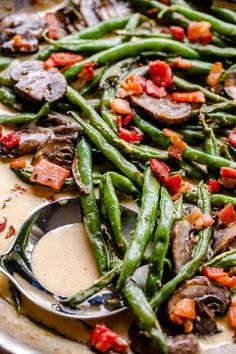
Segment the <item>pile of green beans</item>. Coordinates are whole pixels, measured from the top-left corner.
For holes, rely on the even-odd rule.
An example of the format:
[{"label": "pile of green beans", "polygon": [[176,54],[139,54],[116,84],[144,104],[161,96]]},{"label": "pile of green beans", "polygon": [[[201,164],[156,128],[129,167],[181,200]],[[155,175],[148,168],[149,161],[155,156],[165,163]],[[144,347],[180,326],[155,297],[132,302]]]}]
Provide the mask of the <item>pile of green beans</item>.
[{"label": "pile of green beans", "polygon": [[[236,112],[235,99],[224,87],[230,77],[234,77],[236,50],[234,43],[236,36],[236,12],[211,6],[207,13],[193,9],[191,2],[183,0],[171,0],[168,5],[156,0],[132,0],[131,7],[136,12],[124,18],[111,19],[56,40],[47,38],[48,44],[35,57],[44,61],[54,52],[71,52],[83,54],[83,61],[60,68],[68,83],[64,97],[54,102],[41,102],[39,111],[35,113],[25,112],[31,103],[26,100],[21,100],[10,77],[13,58],[0,57],[0,92],[0,103],[20,112],[0,114],[0,124],[12,128],[37,124],[38,119],[50,113],[62,112],[66,125],[75,124],[81,128],[77,138],[64,136],[72,139],[75,148],[72,170],[72,175],[65,179],[62,189],[69,188],[79,196],[83,219],[101,277],[87,288],[66,299],[57,299],[65,306],[77,307],[106,288],[117,291],[127,302],[158,353],[168,354],[168,339],[158,319],[158,309],[184,281],[196,275],[201,275],[205,266],[228,269],[236,264],[236,250],[230,250],[214,256],[208,251],[212,245],[213,225],[194,231],[196,235],[196,245],[189,260],[175,273],[171,252],[173,246],[172,231],[176,222],[184,220],[189,211],[185,203],[198,206],[203,214],[211,217],[212,207],[221,208],[230,203],[236,208],[235,190],[228,188],[221,177],[223,166],[236,171],[236,148],[228,136],[236,125]],[[165,88],[167,93],[163,99],[167,106],[173,92],[190,93],[196,91],[204,94],[204,104],[189,101],[189,115],[180,123],[165,124],[161,113],[153,114],[135,104],[132,96],[150,96],[159,100],[159,88],[163,89],[165,84],[157,84],[149,62],[154,60],[166,61],[163,66],[173,78],[173,83]],[[188,26],[194,21],[210,23],[212,38],[211,43],[191,42]],[[35,160],[24,168],[11,168],[24,183],[37,184],[30,181]],[[173,134],[164,127],[181,135],[184,142],[180,158],[175,158],[173,152],[175,144]],[[209,78],[215,61],[221,61],[224,68],[220,71],[217,84],[211,87]],[[172,26],[183,26],[185,35],[184,39],[178,41],[172,27],[168,33],[162,33],[160,26]],[[129,211],[121,205],[123,195],[137,203],[137,213]],[[142,266],[148,268],[145,284],[139,285],[136,275]],[[219,181],[220,193],[209,193],[209,179]],[[129,235],[125,234],[124,213],[131,214]],[[175,190],[168,184],[173,174],[179,179],[180,187]],[[92,75],[87,81],[79,73],[90,67]],[[0,141],[0,153],[7,148]],[[184,65],[175,65],[176,56],[180,62]],[[11,152],[17,152],[17,145]]]}]

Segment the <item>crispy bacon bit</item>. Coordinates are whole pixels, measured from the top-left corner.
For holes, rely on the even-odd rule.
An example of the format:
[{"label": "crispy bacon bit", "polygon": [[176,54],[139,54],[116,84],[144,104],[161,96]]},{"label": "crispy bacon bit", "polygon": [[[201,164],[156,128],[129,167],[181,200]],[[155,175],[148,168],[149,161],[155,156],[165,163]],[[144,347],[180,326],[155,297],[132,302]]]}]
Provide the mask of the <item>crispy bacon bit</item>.
[{"label": "crispy bacon bit", "polygon": [[181,187],[182,182],[182,178],[180,174],[176,174],[176,175],[169,176],[168,179],[165,180],[165,184],[167,188],[170,193],[174,193],[178,192]]},{"label": "crispy bacon bit", "polygon": [[55,14],[53,12],[49,12],[45,14],[45,20],[47,24],[48,32],[48,37],[51,39],[57,40],[57,39],[61,38],[62,35],[60,25],[57,19]]},{"label": "crispy bacon bit", "polygon": [[9,149],[19,144],[20,140],[20,139],[16,132],[11,132],[7,134],[0,139],[0,142]]},{"label": "crispy bacon bit", "polygon": [[172,144],[169,146],[168,151],[169,155],[174,157],[181,161],[182,158],[182,153],[186,150],[187,146],[185,142],[183,140],[176,136],[173,136],[171,139]]},{"label": "crispy bacon bit", "polygon": [[181,195],[186,193],[190,191],[191,189],[191,187],[189,183],[184,181],[183,180],[180,188],[177,192],[172,195],[172,200],[174,201],[178,200]]},{"label": "crispy bacon bit", "polygon": [[187,32],[188,39],[192,42],[196,43],[199,42],[203,44],[205,44],[210,43],[212,39],[212,35],[210,31],[211,27],[211,25],[209,22],[205,21],[195,22],[193,21],[188,25]]},{"label": "crispy bacon bit", "polygon": [[120,115],[118,115],[116,119],[117,127],[118,129],[122,127],[122,116]]},{"label": "crispy bacon bit", "polygon": [[166,178],[169,178],[170,168],[170,167],[163,162],[155,159],[152,159],[148,162],[150,162],[150,167],[151,165],[152,170],[157,177],[160,181],[164,182]]},{"label": "crispy bacon bit", "polygon": [[7,219],[4,215],[3,217],[3,221],[1,222],[0,223],[0,233],[4,231],[6,227],[7,223]]},{"label": "crispy bacon bit", "polygon": [[209,179],[208,184],[208,190],[210,193],[219,192],[220,190],[220,186],[219,182],[213,179]]},{"label": "crispy bacon bit", "polygon": [[156,8],[152,8],[148,10],[147,13],[149,15],[156,14],[158,12]]},{"label": "crispy bacon bit", "polygon": [[187,298],[183,298],[176,304],[170,316],[170,320],[175,323],[179,325],[184,325],[185,329],[185,333],[190,333],[192,330],[192,322],[196,317],[196,304],[194,299]]},{"label": "crispy bacon bit", "polygon": [[30,51],[32,47],[32,44],[31,43],[26,41],[23,37],[19,35],[16,35],[12,37],[13,45],[16,48],[26,51]]},{"label": "crispy bacon bit", "polygon": [[127,126],[134,117],[135,115],[135,113],[131,112],[133,113],[131,113],[127,116],[125,117],[122,124],[126,126],[126,124]]},{"label": "crispy bacon bit", "polygon": [[228,322],[231,327],[236,328],[236,300],[234,299],[233,298],[231,304],[228,314]]},{"label": "crispy bacon bit", "polygon": [[84,58],[83,56],[75,53],[65,52],[59,52],[55,53],[52,53],[45,63],[44,62],[44,66],[46,69],[50,69],[51,67],[64,66],[68,67],[74,64],[83,60]]},{"label": "crispy bacon bit", "polygon": [[134,130],[129,130],[121,127],[119,130],[118,134],[119,138],[127,142],[132,144],[139,143],[141,142],[143,135],[141,133]]},{"label": "crispy bacon bit", "polygon": [[172,61],[171,66],[172,68],[176,68],[187,69],[192,67],[193,65],[191,61],[187,59],[183,59],[182,57],[177,57]]},{"label": "crispy bacon bit", "polygon": [[219,212],[218,217],[221,222],[227,226],[228,225],[236,222],[236,213],[232,204],[230,203],[229,203]]},{"label": "crispy bacon bit", "polygon": [[236,147],[236,127],[234,127],[232,131],[231,131],[229,136],[228,139],[229,144],[233,146],[235,149]]},{"label": "crispy bacon bit", "polygon": [[152,82],[154,81],[148,80],[146,82],[145,92],[150,96],[158,98],[165,98],[167,95],[166,89],[163,87],[159,87]]},{"label": "crispy bacon bit", "polygon": [[221,179],[218,180],[220,184],[227,188],[231,189],[236,187],[236,170],[228,167],[221,167],[220,171]]},{"label": "crispy bacon bit", "polygon": [[213,64],[207,77],[207,84],[214,88],[216,87],[223,72],[223,64],[221,62],[217,62]]},{"label": "crispy bacon bit", "polygon": [[78,75],[78,79],[79,78],[87,82],[88,81],[89,81],[93,80],[94,76],[94,68],[96,64],[95,62],[93,62],[85,64],[82,70]]},{"label": "crispy bacon bit", "polygon": [[217,281],[223,285],[229,288],[232,288],[236,286],[236,277],[229,277],[228,273],[224,271],[224,269],[223,268],[209,267],[204,267],[203,272],[204,275],[210,279],[216,280]]},{"label": "crispy bacon bit", "polygon": [[168,137],[172,137],[170,138],[175,137],[173,136],[180,138],[178,139],[183,139],[183,135],[172,130],[167,128],[164,128],[162,131],[165,136]]},{"label": "crispy bacon bit", "polygon": [[160,87],[168,87],[172,85],[173,83],[173,75],[171,69],[171,68],[165,61],[155,60],[157,61],[150,62],[149,65],[149,70],[151,78],[154,83],[155,84]]},{"label": "crispy bacon bit", "polygon": [[172,93],[171,97],[173,101],[185,103],[205,103],[206,100],[205,97],[204,93],[200,91],[194,91],[192,92],[176,92]]},{"label": "crispy bacon bit", "polygon": [[65,180],[70,174],[70,172],[62,167],[55,164],[51,163],[46,160],[40,160],[34,167],[33,169],[32,176],[30,179],[30,181],[38,183],[52,188],[56,190],[60,190]]},{"label": "crispy bacon bit", "polygon": [[128,101],[124,99],[116,98],[112,100],[111,99],[110,104],[111,108],[117,113],[122,114],[128,114],[132,113],[130,105]]},{"label": "crispy bacon bit", "polygon": [[175,40],[183,42],[184,41],[185,33],[184,28],[179,26],[170,26],[170,31]]},{"label": "crispy bacon bit", "polygon": [[122,339],[114,332],[103,323],[99,324],[97,324],[91,332],[90,337],[90,344],[102,353],[105,353],[110,349],[120,353],[126,353],[128,348],[126,342]]},{"label": "crispy bacon bit", "polygon": [[130,75],[127,79],[127,81],[124,81],[120,83],[120,86],[127,92],[127,96],[138,95],[140,95],[143,91],[142,85],[140,84],[134,75]]},{"label": "crispy bacon bit", "polygon": [[12,225],[10,225],[7,233],[5,237],[3,238],[7,239],[15,235],[15,231],[16,233],[14,226]]},{"label": "crispy bacon bit", "polygon": [[191,210],[191,213],[185,218],[198,230],[202,230],[202,229],[210,226],[213,225],[214,221],[214,220],[211,216],[206,214],[202,214],[200,209],[196,207]]},{"label": "crispy bacon bit", "polygon": [[24,158],[20,157],[19,158],[15,158],[10,161],[10,168],[13,169],[22,169],[22,168],[26,167],[26,160]]}]

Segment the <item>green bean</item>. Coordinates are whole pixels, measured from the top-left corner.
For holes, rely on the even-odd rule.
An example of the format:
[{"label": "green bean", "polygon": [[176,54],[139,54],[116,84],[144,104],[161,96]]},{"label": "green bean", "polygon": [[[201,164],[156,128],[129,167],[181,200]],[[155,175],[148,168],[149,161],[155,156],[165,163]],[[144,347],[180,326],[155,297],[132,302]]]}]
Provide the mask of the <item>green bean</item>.
[{"label": "green bean", "polygon": [[9,57],[0,56],[0,70],[3,70],[9,66],[13,59]]},{"label": "green bean", "polygon": [[[202,260],[205,256],[208,250],[209,244],[210,239],[212,234],[212,227],[208,227],[199,232],[199,240],[196,246],[192,259],[184,265],[181,268],[178,273],[174,278],[170,280],[158,291],[154,294],[150,301],[151,306],[154,308],[159,307],[170,295],[174,291],[178,284],[189,278],[191,278],[198,269]],[[207,188],[204,184],[200,183],[198,189],[198,202],[201,206],[201,210],[203,214],[211,215],[211,208],[210,197]]]},{"label": "green bean", "polygon": [[200,85],[191,83],[187,81],[182,78],[178,77],[175,74],[174,78],[174,82],[177,87],[187,91],[191,91],[198,90],[202,91],[206,97],[208,99],[215,102],[220,102],[229,101],[229,100],[225,98],[206,89]]},{"label": "green bean", "polygon": [[199,181],[205,178],[206,177],[206,173],[200,166],[195,163],[191,161],[180,160],[172,159],[169,164],[175,168],[180,168],[184,171],[184,175],[194,180],[198,180]]},{"label": "green bean", "polygon": [[195,59],[198,59],[199,57],[198,53],[183,43],[172,40],[160,38],[158,39],[145,39],[141,41],[137,41],[129,43],[125,43],[118,45],[113,48],[103,51],[94,55],[87,59],[73,65],[64,72],[64,74],[67,80],[72,80],[82,69],[85,64],[91,62],[96,62],[97,65],[101,65],[110,64],[117,61],[130,56],[134,56],[138,55],[141,51],[156,50],[161,50],[173,52],[184,57]]},{"label": "green bean", "polygon": [[[134,13],[130,18],[125,27],[125,30],[129,32],[130,31],[135,31],[140,22],[141,18],[139,13]],[[129,41],[132,36],[131,36],[128,34],[127,34],[122,38],[122,42],[126,42]]]},{"label": "green bean", "polygon": [[66,306],[73,306],[78,305],[84,302],[103,289],[107,287],[111,284],[115,277],[119,275],[122,267],[122,263],[119,263],[118,265],[98,279],[89,287],[87,289],[81,290],[77,293],[71,297],[65,300],[60,300],[61,303]]},{"label": "green bean", "polygon": [[107,142],[100,132],[92,126],[85,122],[74,112],[69,112],[74,119],[78,122],[83,129],[85,133],[89,138],[97,147],[109,161],[110,161],[120,170],[132,181],[140,188],[142,187],[142,174],[133,164],[126,160],[120,152]]},{"label": "green bean", "polygon": [[217,143],[215,135],[213,129],[207,125],[204,118],[202,118],[203,129],[204,135],[204,152],[207,154],[214,156],[219,156],[218,146]]},{"label": "green bean", "polygon": [[106,21],[102,21],[98,24],[94,26],[86,28],[80,31],[66,37],[62,39],[64,40],[85,39],[97,39],[118,29],[121,28],[125,27],[129,20],[130,20],[131,16],[115,19],[110,19]]},{"label": "green bean", "polygon": [[103,68],[100,68],[96,71],[94,76],[92,80],[85,84],[79,91],[81,95],[85,95],[92,92],[92,91],[96,90],[99,84],[101,78],[103,74],[106,69],[106,67],[101,67]]},{"label": "green bean", "polygon": [[[192,65],[189,67],[184,68],[183,70],[178,68],[177,69],[182,71],[185,73],[198,74],[202,74],[207,75],[209,72],[213,64],[204,61],[196,60],[188,60],[186,59],[183,61]],[[176,58],[170,58],[166,60],[166,61],[171,64],[175,59]]]},{"label": "green bean", "polygon": [[170,140],[170,139],[165,136],[164,136],[163,132],[154,125],[151,123],[146,121],[136,114],[134,118],[133,119],[134,123],[146,134],[151,137],[153,141],[154,141],[159,145],[160,145],[165,148],[169,146]]},{"label": "green bean", "polygon": [[220,79],[220,82],[224,82],[226,77],[230,72],[235,70],[236,68],[236,64],[234,64],[230,66],[223,74]]},{"label": "green bean", "polygon": [[191,8],[186,7],[182,6],[175,6],[175,5],[170,7],[171,11],[175,11],[182,14],[183,15],[187,18],[192,21],[205,21],[209,22],[212,26],[213,30],[214,30],[220,34],[231,37],[235,37],[236,35],[236,26],[223,21],[218,19],[211,15],[201,12],[194,10]]},{"label": "green bean", "polygon": [[159,193],[159,185],[150,167],[146,167],[144,174],[144,178],[142,196],[141,207],[138,216],[136,227],[133,234],[127,251],[124,257],[124,261],[121,273],[117,285],[119,289],[123,288],[129,276],[131,276],[141,263],[142,259],[148,243],[152,235],[154,229],[157,216]]},{"label": "green bean", "polygon": [[230,23],[236,24],[236,15],[235,11],[230,10],[226,8],[222,8],[214,6],[212,6],[211,9],[212,12],[221,19],[227,22],[232,22]]},{"label": "green bean", "polygon": [[78,157],[78,170],[80,174],[81,182],[87,189],[89,194],[85,195],[81,195],[80,198],[83,214],[83,218],[93,249],[94,254],[99,268],[102,273],[108,269],[108,262],[107,253],[104,242],[102,237],[101,226],[99,218],[99,213],[96,202],[96,198],[93,185],[92,176],[92,162],[91,149],[89,145],[84,138],[81,138],[77,145],[76,150],[76,154]]},{"label": "green bean", "polygon": [[210,123],[216,123],[220,125],[220,126],[224,126],[228,127],[235,126],[236,124],[236,115],[234,115],[227,113],[223,112],[219,112],[217,113],[212,113],[207,115],[209,118],[206,120]]},{"label": "green bean", "polygon": [[[119,35],[127,37],[134,37],[132,36],[143,38],[161,38],[170,39],[174,39],[173,35],[159,32],[160,33],[151,33],[145,32],[133,31],[129,31],[125,29],[123,30],[118,30],[116,33]],[[158,56],[158,53],[157,54]]]},{"label": "green bean", "polygon": [[21,110],[22,106],[18,101],[17,98],[12,89],[2,86],[4,87],[0,87],[0,101],[1,103],[6,105],[17,110]]},{"label": "green bean", "polygon": [[179,198],[179,199],[174,202],[174,213],[173,224],[178,221],[183,219],[184,217],[184,213],[183,198],[183,194],[181,194]]},{"label": "green bean", "polygon": [[52,44],[54,47],[54,52],[67,51],[78,53],[87,53],[85,54],[91,53],[91,54],[106,50],[112,48],[116,45],[117,42],[109,40],[95,40],[97,41],[89,40],[91,41],[85,40],[78,40],[80,41],[68,42],[63,42],[57,43],[57,41],[53,41]]},{"label": "green bean", "polygon": [[112,171],[108,171],[110,172],[107,172],[112,181],[112,183],[116,189],[129,195],[132,195],[135,200],[139,200],[140,198],[140,193],[139,191],[131,181],[126,177],[121,175],[116,172]]},{"label": "green bean", "polygon": [[84,98],[80,94],[70,87],[68,85],[66,96],[71,103],[78,106],[83,112],[89,118],[91,123],[103,136],[109,143],[113,145],[122,152],[127,154],[135,158],[146,160],[152,158],[167,159],[168,155],[166,151],[162,151],[148,146],[137,146],[128,143],[123,140],[118,138],[117,136],[106,123],[93,108],[89,106]]},{"label": "green bean", "polygon": [[103,182],[103,195],[106,211],[107,216],[110,224],[116,245],[118,251],[122,253],[122,254],[126,251],[127,247],[126,243],[124,239],[122,231],[121,214],[120,206],[111,178],[107,172],[102,178]]},{"label": "green bean", "polygon": [[12,81],[8,75],[4,74],[2,75],[0,75],[0,85],[2,86],[11,87],[9,88],[13,87],[13,85]]},{"label": "green bean", "polygon": [[228,47],[222,48],[218,46],[210,44],[206,45],[194,44],[189,44],[191,48],[195,49],[201,56],[209,56],[223,58],[235,58],[236,56],[236,49],[233,47]]},{"label": "green bean", "polygon": [[[222,207],[229,203],[233,204],[236,208],[236,198],[229,195],[227,195],[214,193],[210,195],[212,207],[213,206],[218,207]],[[197,196],[195,192],[193,191],[184,194],[184,200],[187,202],[192,203],[196,203],[197,199]]]},{"label": "green bean", "polygon": [[160,191],[160,203],[159,207],[160,211],[160,218],[156,230],[154,234],[154,239],[152,251],[150,256],[148,276],[146,286],[147,295],[152,296],[159,287],[161,287],[162,275],[163,277],[164,260],[166,256],[169,245],[171,228],[172,224],[174,208],[173,202],[166,188],[162,187]]},{"label": "green bean", "polygon": [[101,102],[101,115],[104,120],[114,133],[117,133],[116,120],[116,114],[111,110],[110,103],[111,99],[114,99],[115,95],[115,89],[112,87],[109,88],[104,90],[102,95]]},{"label": "green bean", "polygon": [[137,7],[140,11],[141,12],[147,11],[150,9],[156,9],[159,13],[163,13],[163,20],[168,22],[171,23],[178,24],[186,28],[190,21],[188,19],[181,15],[176,12],[168,12],[168,6],[165,5],[157,1],[151,0],[153,1],[147,0],[132,0],[132,5]]},{"label": "green bean", "polygon": [[123,291],[126,298],[130,306],[135,314],[138,318],[141,324],[150,336],[155,346],[156,352],[162,354],[168,354],[168,348],[165,337],[163,333],[160,325],[157,318],[148,301],[140,286],[131,280],[126,283]]},{"label": "green bean", "polygon": [[0,114],[0,123],[4,125],[7,124],[11,123],[18,124],[26,124],[35,120],[36,120],[42,116],[47,114],[50,110],[52,103],[50,102],[46,102],[37,113],[19,113],[12,115],[10,115]]},{"label": "green bean", "polygon": [[202,131],[186,129],[175,129],[175,131],[183,135],[184,137],[184,141],[188,143],[194,144],[195,143],[202,142],[204,139],[204,135]]},{"label": "green bean", "polygon": [[[76,32],[76,33],[63,38],[63,41],[68,41],[68,42],[75,39],[95,39],[99,38],[116,30],[120,28],[122,28],[126,25],[130,18],[130,16],[120,19],[112,19],[107,21],[103,21],[99,23],[99,24],[92,27],[85,28],[84,30]],[[55,48],[56,47],[51,45],[46,48],[43,49],[38,53],[37,58],[41,60],[43,60],[47,59],[54,50]]]},{"label": "green bean", "polygon": [[[20,180],[27,184],[33,185],[37,184],[35,182],[31,182],[30,179],[32,176],[32,171],[33,171],[32,167],[24,167],[26,168],[16,169],[17,168],[12,169],[12,170]],[[74,187],[75,186],[74,181],[74,179],[70,177],[69,177],[64,181],[63,188],[72,187]]]},{"label": "green bean", "polygon": [[228,100],[228,101],[223,102],[210,105],[203,107],[202,112],[203,114],[208,115],[212,113],[216,113],[222,111],[227,111],[235,108],[235,104],[234,101],[232,101]]},{"label": "green bean", "polygon": [[207,266],[209,266],[221,268],[226,269],[236,265],[236,250],[234,249],[220,254],[211,259],[202,265],[201,268],[202,269]]},{"label": "green bean", "polygon": [[125,72],[126,73],[129,68],[134,64],[137,62],[136,58],[127,58],[125,59],[120,61],[108,67],[100,81],[99,88],[104,90],[114,86],[115,83],[121,78],[123,73]]},{"label": "green bean", "polygon": [[227,167],[236,168],[236,162],[228,160],[222,157],[216,156],[212,156],[196,149],[187,146],[186,150],[183,152],[182,156],[188,160],[200,163],[201,164],[205,165],[213,169],[218,169],[221,167]]}]

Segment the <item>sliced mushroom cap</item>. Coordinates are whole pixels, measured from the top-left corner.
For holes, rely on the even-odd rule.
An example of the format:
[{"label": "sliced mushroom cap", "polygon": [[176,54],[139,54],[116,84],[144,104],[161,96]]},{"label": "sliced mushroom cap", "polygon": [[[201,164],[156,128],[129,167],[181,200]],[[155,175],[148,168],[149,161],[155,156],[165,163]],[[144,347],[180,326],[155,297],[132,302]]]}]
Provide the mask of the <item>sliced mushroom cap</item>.
[{"label": "sliced mushroom cap", "polygon": [[224,85],[224,89],[228,96],[232,98],[232,99],[236,99],[236,70],[231,70],[227,75],[225,79]]},{"label": "sliced mushroom cap", "polygon": [[74,151],[74,147],[70,139],[66,138],[62,138],[56,137],[58,138],[53,138],[40,145],[34,157],[33,162],[33,166],[42,160],[46,160],[45,159],[50,162],[60,166],[68,170],[71,170],[72,160],[73,162]]},{"label": "sliced mushroom cap", "polygon": [[54,133],[57,137],[65,137],[73,141],[76,141],[78,137],[78,133],[79,133],[81,129],[80,126],[72,125],[63,125],[56,127],[52,129]]},{"label": "sliced mushroom cap", "polygon": [[55,101],[64,96],[66,91],[67,85],[65,78],[59,71],[57,68],[53,68],[46,70],[42,61],[32,60],[28,60],[20,63],[12,68],[10,72],[10,76],[14,83],[14,89],[17,94],[23,98],[32,101],[39,102],[44,99],[48,101]]},{"label": "sliced mushroom cap", "polygon": [[198,276],[184,282],[174,293],[170,298],[167,304],[167,309],[169,317],[173,311],[176,304],[182,299],[186,298],[190,298],[195,300],[197,305],[197,318],[194,322],[193,332],[198,335],[211,335],[217,333],[218,329],[214,320],[214,315],[219,316],[223,316],[227,313],[231,303],[231,298],[228,289],[219,283],[211,280],[206,277],[202,276]]},{"label": "sliced mushroom cap", "polygon": [[[129,333],[131,340],[130,346],[133,352],[137,354],[158,354],[163,353],[157,345],[146,332],[141,330],[137,324],[135,329],[133,324]],[[199,354],[200,352],[199,344],[197,339],[194,335],[190,334],[185,334],[181,335],[178,335],[174,337],[170,336],[166,337],[168,345],[168,354]]]},{"label": "sliced mushroom cap", "polygon": [[[38,39],[40,38],[45,27],[45,22],[44,18],[34,14],[26,14],[22,13],[19,15],[15,15],[7,16],[1,20],[0,24],[1,42],[0,47],[0,51],[4,52],[8,52],[29,53],[35,53],[38,49]],[[14,41],[14,36],[21,36],[21,42]]]},{"label": "sliced mushroom cap", "polygon": [[178,335],[174,337],[168,337],[167,341],[168,343],[168,347],[169,351],[168,354],[199,354],[200,352],[200,347],[198,341],[198,339],[192,334],[184,334],[182,335]]},{"label": "sliced mushroom cap", "polygon": [[52,127],[63,126],[67,124],[67,123],[64,117],[57,113],[51,113],[44,116],[42,116],[38,119],[37,124],[37,125],[45,127]]},{"label": "sliced mushroom cap", "polygon": [[185,121],[190,117],[191,111],[191,105],[186,103],[176,103],[167,98],[160,99],[149,96],[145,94],[140,95],[142,96],[132,96],[131,101],[133,105],[145,113],[151,118],[159,122],[159,123],[168,125],[173,124],[179,124]]},{"label": "sliced mushroom cap", "polygon": [[29,128],[31,129],[24,129],[17,131],[17,135],[19,136],[20,140],[19,144],[15,147],[11,149],[8,150],[9,154],[8,157],[17,157],[32,153],[36,151],[39,145],[43,143],[52,137],[53,133],[51,130],[47,129],[33,128]]},{"label": "sliced mushroom cap", "polygon": [[181,220],[176,223],[173,228],[171,236],[172,240],[172,253],[174,264],[175,269],[175,273],[177,273],[179,269],[191,259],[193,249],[196,243],[196,236],[192,234],[193,228],[191,224],[188,220]]},{"label": "sliced mushroom cap", "polygon": [[236,238],[236,223],[235,225],[228,227],[224,228],[220,228],[214,232],[214,239],[212,247],[214,254],[216,254],[224,252]]}]

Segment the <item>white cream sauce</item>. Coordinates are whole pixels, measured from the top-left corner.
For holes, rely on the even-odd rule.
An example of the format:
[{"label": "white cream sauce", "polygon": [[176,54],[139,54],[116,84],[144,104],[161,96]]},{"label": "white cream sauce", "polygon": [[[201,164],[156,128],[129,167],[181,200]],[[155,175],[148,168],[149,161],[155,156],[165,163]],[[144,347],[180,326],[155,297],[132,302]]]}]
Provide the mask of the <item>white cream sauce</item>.
[{"label": "white cream sauce", "polygon": [[80,290],[88,287],[99,277],[99,273],[92,250],[90,242],[85,230],[84,225],[82,222],[60,227],[47,233],[46,235],[41,238],[34,248],[32,256],[32,269],[38,281],[47,289],[57,295],[71,296]]}]

